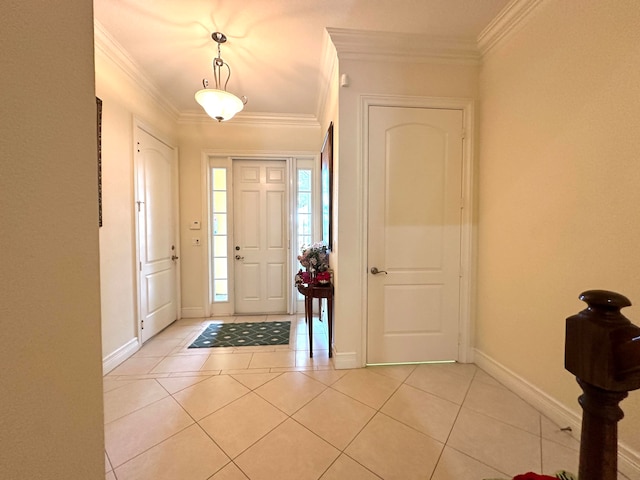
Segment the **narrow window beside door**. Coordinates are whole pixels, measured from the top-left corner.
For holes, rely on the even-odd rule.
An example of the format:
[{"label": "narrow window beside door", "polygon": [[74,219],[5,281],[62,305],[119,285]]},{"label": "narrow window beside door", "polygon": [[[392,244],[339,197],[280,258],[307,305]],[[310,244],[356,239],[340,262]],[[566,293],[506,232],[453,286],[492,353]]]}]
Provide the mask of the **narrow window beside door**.
[{"label": "narrow window beside door", "polygon": [[212,188],[211,195],[212,217],[211,229],[212,235],[212,264],[213,280],[212,284],[213,292],[213,302],[229,302],[228,281],[228,220],[227,197],[227,168],[211,168],[211,182]]}]

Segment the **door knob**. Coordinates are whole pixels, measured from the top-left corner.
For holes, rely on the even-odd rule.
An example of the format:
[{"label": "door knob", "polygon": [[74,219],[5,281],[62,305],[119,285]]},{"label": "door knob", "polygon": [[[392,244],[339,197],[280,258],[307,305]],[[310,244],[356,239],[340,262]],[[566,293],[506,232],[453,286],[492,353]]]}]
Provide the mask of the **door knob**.
[{"label": "door knob", "polygon": [[244,259],[244,256],[236,255],[235,254],[235,259],[240,260]]},{"label": "door knob", "polygon": [[370,269],[371,274],[375,275],[383,273],[386,274],[389,272],[382,270],[380,270],[375,266]]},{"label": "door knob", "polygon": [[172,255],[171,260],[174,261],[178,259],[179,257],[175,255]]}]

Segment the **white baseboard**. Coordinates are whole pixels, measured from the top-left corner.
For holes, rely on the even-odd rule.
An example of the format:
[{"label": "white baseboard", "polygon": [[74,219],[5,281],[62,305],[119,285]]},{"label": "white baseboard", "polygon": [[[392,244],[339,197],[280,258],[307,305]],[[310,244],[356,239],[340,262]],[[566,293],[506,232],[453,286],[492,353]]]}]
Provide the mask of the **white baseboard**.
[{"label": "white baseboard", "polygon": [[181,308],[181,317],[184,318],[202,318],[206,317],[204,308],[200,307],[185,307]]},{"label": "white baseboard", "polygon": [[118,366],[132,355],[141,347],[138,338],[132,338],[131,340],[110,354],[103,358],[103,375],[105,375]]},{"label": "white baseboard", "polygon": [[357,360],[357,356],[356,352],[352,352],[336,353],[334,349],[333,355],[334,367],[336,369],[349,369],[362,368],[362,366]]},{"label": "white baseboard", "polygon": [[[556,424],[562,427],[571,427],[572,436],[579,442],[582,423],[581,416],[563,405],[498,362],[481,351],[476,349],[474,357],[476,365],[497,380],[514,393],[524,399],[533,407]],[[618,449],[618,470],[631,478],[637,478],[640,473],[640,454],[619,442]]]}]

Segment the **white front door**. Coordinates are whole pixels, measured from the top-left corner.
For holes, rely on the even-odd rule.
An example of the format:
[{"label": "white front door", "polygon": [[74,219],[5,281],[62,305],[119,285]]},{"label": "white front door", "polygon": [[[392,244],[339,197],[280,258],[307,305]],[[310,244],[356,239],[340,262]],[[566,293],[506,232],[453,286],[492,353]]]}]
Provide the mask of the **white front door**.
[{"label": "white front door", "polygon": [[177,262],[178,258],[176,227],[176,193],[177,158],[175,150],[137,126],[136,133],[136,187],[139,282],[138,286],[141,327],[141,342],[146,341],[174,321],[177,317],[178,305],[177,296]]},{"label": "white front door", "polygon": [[462,142],[463,112],[459,110],[369,106],[368,159],[368,310],[367,363],[417,362],[457,359],[460,310],[461,211],[462,185]]},{"label": "white front door", "polygon": [[287,224],[287,170],[285,161],[277,161],[233,160],[234,222],[234,243],[235,313],[244,314],[287,313],[287,255],[288,251]]}]

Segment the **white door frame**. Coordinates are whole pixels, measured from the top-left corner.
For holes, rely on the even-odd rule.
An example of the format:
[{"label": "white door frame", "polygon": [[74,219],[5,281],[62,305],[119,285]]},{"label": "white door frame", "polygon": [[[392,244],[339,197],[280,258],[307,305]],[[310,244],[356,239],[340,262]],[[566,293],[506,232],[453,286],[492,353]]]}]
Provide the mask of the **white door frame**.
[{"label": "white door frame", "polygon": [[[368,197],[368,152],[369,106],[405,107],[461,110],[463,114],[463,149],[461,237],[460,314],[458,360],[463,363],[473,363],[473,323],[472,318],[474,293],[475,264],[474,251],[475,234],[473,225],[474,215],[474,159],[473,155],[474,109],[473,99],[464,98],[393,96],[389,95],[362,95],[360,103],[360,116],[362,124],[360,134],[362,177],[361,181],[363,206],[361,265],[366,266],[368,261]],[[362,331],[362,359],[367,358],[368,297],[367,284],[367,270],[363,267],[361,281],[363,286],[362,305],[363,316]]]},{"label": "white door frame", "polygon": [[[296,152],[285,152],[277,151],[255,152],[206,150],[202,152],[201,161],[202,196],[202,217],[201,221],[202,231],[207,232],[203,239],[201,260],[203,267],[202,285],[203,293],[204,316],[209,318],[212,314],[221,315],[233,315],[235,302],[233,290],[233,268],[229,267],[229,280],[230,293],[226,308],[213,312],[211,293],[212,274],[211,269],[211,228],[209,220],[210,204],[210,173],[211,163],[215,162],[229,169],[228,186],[228,198],[233,199],[233,190],[232,165],[234,160],[277,160],[286,161],[287,180],[287,199],[289,228],[287,232],[288,238],[289,253],[288,257],[289,295],[287,302],[287,313],[292,314],[296,312],[297,305],[293,279],[298,267],[297,261],[293,261],[297,254],[295,240],[295,233],[297,229],[297,220],[293,214],[295,210],[295,197],[297,160],[313,160],[319,173],[319,152],[300,151]],[[233,213],[231,210],[228,226],[230,234],[228,246],[228,258],[233,258]],[[316,173],[318,180],[316,192],[319,196],[319,177]]]},{"label": "white door frame", "polygon": [[[173,195],[172,204],[174,212],[174,220],[176,255],[181,256],[180,240],[179,198],[178,163],[178,148],[174,146],[160,133],[155,129],[137,118],[134,118],[133,127],[133,174],[133,214],[135,221],[135,262],[134,269],[136,273],[136,293],[135,297],[136,305],[136,310],[135,329],[139,345],[142,345],[142,333],[141,322],[142,316],[141,307],[141,284],[142,280],[139,266],[141,261],[140,242],[140,226],[139,224],[137,188],[138,182],[138,157],[137,153],[138,137],[139,130],[143,130],[150,135],[154,137],[172,149],[174,153],[172,178],[173,184]],[[176,319],[181,319],[181,291],[180,264],[178,263],[176,270],[175,286],[176,310]]]}]

